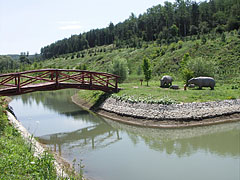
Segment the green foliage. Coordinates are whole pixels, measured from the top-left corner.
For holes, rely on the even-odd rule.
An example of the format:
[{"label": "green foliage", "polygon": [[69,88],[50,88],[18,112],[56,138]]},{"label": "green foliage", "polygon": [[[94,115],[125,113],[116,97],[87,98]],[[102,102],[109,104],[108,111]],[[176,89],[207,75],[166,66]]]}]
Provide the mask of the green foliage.
[{"label": "green foliage", "polygon": [[123,94],[120,96],[116,94],[112,94],[111,97],[118,100],[123,101],[125,101],[131,103],[138,103],[140,102],[150,104],[162,104],[167,105],[174,104],[178,103],[176,101],[171,99],[167,97],[164,97],[160,99],[157,99],[150,95],[151,96],[145,97],[131,96],[124,94]]},{"label": "green foliage", "polygon": [[177,45],[178,43],[178,49],[181,49],[183,46],[183,41],[179,40],[181,41],[178,41]]},{"label": "green foliage", "polygon": [[226,37],[225,33],[222,33],[221,37],[221,41],[224,42],[226,42]]},{"label": "green foliage", "polygon": [[113,62],[110,67],[110,73],[120,76],[119,81],[121,83],[125,80],[127,79],[129,72],[128,65],[126,59],[118,57],[116,57],[113,61]]},{"label": "green foliage", "polygon": [[237,17],[231,17],[228,19],[227,26],[228,30],[230,31],[235,29],[239,29],[240,25],[240,21],[238,17],[238,20]]},{"label": "green foliage", "polygon": [[201,38],[201,43],[204,44],[207,42],[207,39],[205,35],[204,34]]},{"label": "green foliage", "polygon": [[201,34],[205,34],[209,32],[209,30],[208,23],[205,21],[204,21],[200,23],[199,26],[199,27]]},{"label": "green foliage", "polygon": [[12,59],[11,57],[7,56],[1,56],[0,54],[0,73],[5,73],[10,72],[14,70],[19,68],[20,64],[18,61]]},{"label": "green foliage", "polygon": [[215,67],[216,67],[215,63],[211,61],[204,60],[203,58],[199,57],[197,58],[193,58],[189,60],[186,66],[186,67],[190,73],[191,74],[192,72],[194,77],[205,76],[214,77],[216,69]]},{"label": "green foliage", "polygon": [[[195,2],[197,1],[183,0],[175,0],[175,2],[167,2],[163,5],[157,5],[148,9],[146,13],[141,14],[137,17],[135,16],[131,16],[121,23],[115,25],[112,23],[107,27],[99,29],[95,29],[58,41],[41,49],[42,58],[49,58],[64,54],[77,52],[91,48],[114,44],[116,48],[122,48],[126,47],[140,48],[149,46],[144,42],[151,42],[157,40],[158,45],[167,43],[176,42],[180,38],[188,39],[188,35],[206,34],[212,31],[217,27],[217,32],[223,32],[222,26],[229,30],[238,29],[240,25],[239,0],[214,0]],[[99,54],[95,52],[92,52],[88,55],[93,56]]]},{"label": "green foliage", "polygon": [[182,69],[184,69],[185,68],[187,64],[190,59],[190,54],[189,53],[185,53],[180,63]]},{"label": "green foliage", "polygon": [[75,68],[75,69],[82,70],[87,70],[87,65],[85,64],[78,64]]},{"label": "green foliage", "polygon": [[46,152],[40,157],[35,157],[31,149],[31,144],[26,144],[17,130],[12,127],[8,122],[6,114],[2,112],[5,111],[5,103],[3,97],[0,100],[0,160],[1,158],[0,165],[0,179],[8,180],[17,179],[57,179],[56,171],[54,165],[53,160],[54,160],[53,156]]},{"label": "green foliage", "polygon": [[174,24],[174,26],[173,24],[170,28],[170,33],[172,36],[173,37],[177,36],[179,31],[178,27]]},{"label": "green foliage", "polygon": [[142,66],[145,78],[145,80],[147,81],[147,85],[148,87],[148,82],[151,78],[152,70],[151,69],[150,60],[145,56],[143,59],[143,65]]},{"label": "green foliage", "polygon": [[190,28],[190,34],[193,35],[197,35],[198,33],[198,27],[194,26],[196,25],[191,25]]},{"label": "green foliage", "polygon": [[[166,103],[193,102],[202,102],[222,100],[229,99],[239,99],[240,97],[239,89],[232,89],[231,84],[225,82],[217,81],[217,85],[215,87],[214,91],[208,89],[202,90],[204,91],[199,91],[195,89],[188,89],[187,91],[183,91],[184,82],[180,81],[174,81],[174,85],[175,84],[179,85],[180,89],[181,90],[163,89],[159,87],[159,80],[153,80],[148,82],[150,86],[140,86],[139,80],[134,82],[121,84],[122,90],[116,94],[110,95],[114,98],[132,103],[142,102],[151,103],[168,104]],[[88,101],[89,98],[86,99],[86,97],[93,97],[93,93],[96,91],[79,91],[79,95],[81,99],[85,99]],[[240,87],[240,84],[237,86]]]},{"label": "green foliage", "polygon": [[223,25],[218,25],[215,30],[216,33],[222,34],[225,30]]},{"label": "green foliage", "polygon": [[194,77],[194,72],[192,70],[185,68],[183,68],[182,73],[182,77],[186,84],[189,82],[187,81]]}]

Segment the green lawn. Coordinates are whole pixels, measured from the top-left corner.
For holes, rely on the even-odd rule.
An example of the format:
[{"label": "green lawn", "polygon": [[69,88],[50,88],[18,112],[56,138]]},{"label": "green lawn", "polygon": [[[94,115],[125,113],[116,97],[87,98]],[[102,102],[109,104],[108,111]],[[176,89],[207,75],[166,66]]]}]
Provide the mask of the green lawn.
[{"label": "green lawn", "polygon": [[[223,84],[217,83],[214,90],[210,90],[210,88],[204,88],[200,91],[197,87],[195,88],[188,88],[185,92],[183,89],[184,83],[181,81],[174,81],[173,85],[177,85],[181,88],[179,90],[175,90],[167,88],[160,88],[160,82],[156,81],[150,81],[148,86],[144,85],[147,83],[145,83],[141,86],[140,82],[129,83],[125,83],[118,85],[122,90],[116,94],[112,95],[113,97],[138,102],[136,101],[144,100],[150,102],[158,102],[160,101],[167,102],[169,101],[178,103],[185,102],[199,102],[216,101],[228,99],[240,99],[240,89],[235,87],[233,84]],[[88,101],[93,104],[98,100],[100,96],[105,93],[98,91],[94,91],[80,90],[79,93],[80,98],[84,99]]]}]

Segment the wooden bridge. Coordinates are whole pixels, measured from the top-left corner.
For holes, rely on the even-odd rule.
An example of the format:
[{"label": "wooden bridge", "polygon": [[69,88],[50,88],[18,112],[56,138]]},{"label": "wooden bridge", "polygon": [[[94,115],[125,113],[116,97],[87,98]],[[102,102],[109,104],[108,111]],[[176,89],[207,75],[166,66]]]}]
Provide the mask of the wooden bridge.
[{"label": "wooden bridge", "polygon": [[120,77],[115,75],[106,73],[96,72],[77,70],[55,69],[42,69],[40,70],[34,70],[22,72],[4,74],[0,74],[0,96],[9,96],[22,94],[31,92],[36,91],[46,91],[63,89],[68,88],[73,88],[91,90],[100,90],[106,92],[118,92],[118,78]]}]

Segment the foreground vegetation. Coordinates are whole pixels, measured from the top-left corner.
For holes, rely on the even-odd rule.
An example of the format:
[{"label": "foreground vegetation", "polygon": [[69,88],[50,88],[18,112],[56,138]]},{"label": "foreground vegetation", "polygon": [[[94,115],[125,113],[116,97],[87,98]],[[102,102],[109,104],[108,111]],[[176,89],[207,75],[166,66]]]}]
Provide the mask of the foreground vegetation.
[{"label": "foreground vegetation", "polygon": [[[6,114],[7,106],[6,102],[4,98],[0,98],[0,160],[0,180],[14,180],[37,179],[46,179],[50,180],[61,179],[66,179],[68,178],[58,177],[56,171],[54,164],[55,159],[52,154],[48,152],[44,152],[41,157],[37,157],[33,155],[33,151],[32,144],[28,143],[24,140],[19,132],[11,125],[10,125]],[[79,174],[76,174],[74,169],[70,170],[64,170],[69,173],[70,179],[75,180],[79,180],[83,179],[83,173],[81,167]]]},{"label": "foreground vegetation", "polygon": [[54,159],[52,155],[46,152],[39,158],[34,156],[31,148],[31,144],[27,144],[22,138],[19,132],[10,125],[7,118],[6,114],[3,112],[7,109],[3,99],[1,99],[0,102],[0,160],[1,158],[0,165],[0,179],[7,179],[11,180],[16,179],[57,179],[56,171],[53,163]]}]

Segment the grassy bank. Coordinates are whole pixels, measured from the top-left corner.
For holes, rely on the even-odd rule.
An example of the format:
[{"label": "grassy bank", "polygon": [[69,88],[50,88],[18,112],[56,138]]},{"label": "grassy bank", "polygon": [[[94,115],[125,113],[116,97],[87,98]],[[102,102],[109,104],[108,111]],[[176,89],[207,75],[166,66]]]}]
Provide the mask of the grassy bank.
[{"label": "grassy bank", "polygon": [[100,91],[95,91],[79,90],[79,97],[85,100],[93,105],[102,101],[106,97],[111,96],[115,98],[131,102],[137,102],[142,101],[148,103],[156,103],[165,104],[178,103],[185,102],[183,103],[192,102],[197,102],[218,101],[228,99],[240,99],[240,93],[239,88],[235,87],[234,83],[229,83],[229,84],[221,82],[217,83],[214,90],[210,90],[210,88],[203,88],[202,90],[198,90],[198,88],[188,88],[185,92],[183,89],[184,84],[183,81],[174,81],[173,84],[177,85],[181,88],[179,90],[175,90],[166,88],[160,88],[160,81],[150,81],[148,87],[144,84],[141,86],[140,82],[136,81],[131,83],[126,83],[120,84],[121,91],[115,94],[110,95],[106,95],[106,94]]},{"label": "grassy bank", "polygon": [[6,111],[6,104],[2,97],[0,100],[0,160],[1,158],[0,165],[0,179],[41,179],[57,179],[56,171],[53,163],[54,159],[52,155],[46,152],[39,158],[34,156],[31,148],[31,144],[27,144],[22,138],[19,132],[10,125],[6,115],[4,111]]},{"label": "grassy bank", "polygon": [[0,160],[0,180],[14,180],[37,179],[44,179],[53,180],[57,179],[61,180],[68,179],[76,180],[80,180],[84,179],[82,169],[81,167],[80,172],[76,173],[75,169],[70,168],[63,170],[68,173],[69,178],[65,178],[61,175],[57,175],[56,169],[54,164],[55,158],[51,153],[46,151],[39,157],[34,156],[33,146],[30,142],[26,142],[21,135],[9,122],[8,118],[6,114],[7,106],[6,100],[0,96]]}]

